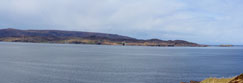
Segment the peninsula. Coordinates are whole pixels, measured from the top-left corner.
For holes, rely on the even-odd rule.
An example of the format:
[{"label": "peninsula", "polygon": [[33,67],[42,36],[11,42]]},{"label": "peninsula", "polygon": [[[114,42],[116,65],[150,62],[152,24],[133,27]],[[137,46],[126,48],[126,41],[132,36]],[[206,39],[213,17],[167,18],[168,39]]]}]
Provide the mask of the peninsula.
[{"label": "peninsula", "polygon": [[198,47],[203,47],[207,45],[202,45],[195,43],[190,42],[182,40],[167,40],[153,39],[145,40],[133,38],[131,37],[123,36],[115,34],[100,33],[92,32],[71,31],[55,30],[22,30],[10,28],[6,28],[8,29],[0,29],[0,41],[5,42],[22,42],[41,43],[59,43],[78,44],[88,44],[107,45],[120,45],[139,46],[159,46],[170,47],[179,46]]}]

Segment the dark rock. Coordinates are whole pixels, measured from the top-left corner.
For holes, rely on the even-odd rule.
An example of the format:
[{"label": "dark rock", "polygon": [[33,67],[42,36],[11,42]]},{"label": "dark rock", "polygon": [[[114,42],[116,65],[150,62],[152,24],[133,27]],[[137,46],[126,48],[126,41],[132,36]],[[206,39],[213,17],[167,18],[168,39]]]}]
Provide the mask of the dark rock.
[{"label": "dark rock", "polygon": [[190,83],[201,83],[198,81],[190,81]]},{"label": "dark rock", "polygon": [[243,83],[243,74],[240,75],[236,77],[228,83]]},{"label": "dark rock", "polygon": [[200,83],[200,81],[191,81],[189,82],[179,82],[182,83]]}]

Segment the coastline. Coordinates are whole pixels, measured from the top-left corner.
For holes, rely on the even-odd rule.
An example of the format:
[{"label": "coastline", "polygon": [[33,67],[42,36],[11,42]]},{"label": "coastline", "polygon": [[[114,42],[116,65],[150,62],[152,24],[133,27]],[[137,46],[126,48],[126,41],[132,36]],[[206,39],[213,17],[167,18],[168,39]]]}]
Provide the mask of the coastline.
[{"label": "coastline", "polygon": [[7,42],[22,42],[41,43],[51,43],[70,44],[86,44],[105,45],[113,45],[132,46],[145,46],[164,47],[207,47],[208,45],[197,44],[197,43],[187,41],[183,40],[170,40],[150,39],[140,39],[114,34],[105,33],[93,32],[72,31],[52,30],[22,30],[10,28],[6,29],[0,29],[0,41]]},{"label": "coastline", "polygon": [[243,74],[240,74],[240,75],[230,78],[208,78],[202,81],[197,81],[183,82],[179,82],[182,83],[243,83]]},{"label": "coastline", "polygon": [[88,45],[103,46],[123,46],[128,47],[126,46],[133,47],[138,47],[136,46],[143,47],[172,47],[170,48],[177,47],[219,47],[217,46],[151,46],[147,45],[149,46],[143,45],[120,45],[116,44],[118,45],[104,44],[92,44],[78,43],[80,44],[74,43],[61,43],[47,42],[12,42],[4,41],[0,41],[0,43],[19,43],[34,44],[52,44],[67,45]]},{"label": "coastline", "polygon": [[103,46],[101,45],[110,46],[133,46],[131,47],[135,46],[150,47],[215,47],[224,48],[239,47],[243,47],[243,45],[233,45],[229,47],[223,47],[219,45],[211,45],[197,46],[152,46],[138,45],[116,45],[102,44],[92,44],[78,43],[80,44],[74,43],[62,43],[48,42],[12,42],[4,41],[0,41],[0,43],[26,43],[41,44],[59,44],[63,45],[67,44],[72,45],[92,45],[101,46],[99,45]]}]

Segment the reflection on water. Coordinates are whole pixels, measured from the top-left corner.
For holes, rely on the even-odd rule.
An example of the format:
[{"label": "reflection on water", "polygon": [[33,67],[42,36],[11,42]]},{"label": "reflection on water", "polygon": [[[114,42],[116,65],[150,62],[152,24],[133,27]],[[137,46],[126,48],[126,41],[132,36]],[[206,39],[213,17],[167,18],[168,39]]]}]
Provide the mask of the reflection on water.
[{"label": "reflection on water", "polygon": [[38,44],[16,43],[0,43],[0,83],[178,83],[182,81],[197,80],[201,80],[208,77],[212,77],[233,76],[237,75],[242,72],[243,68],[243,47],[221,48],[212,48],[182,47],[169,48],[167,47],[151,47],[109,46],[84,45],[52,44]]}]

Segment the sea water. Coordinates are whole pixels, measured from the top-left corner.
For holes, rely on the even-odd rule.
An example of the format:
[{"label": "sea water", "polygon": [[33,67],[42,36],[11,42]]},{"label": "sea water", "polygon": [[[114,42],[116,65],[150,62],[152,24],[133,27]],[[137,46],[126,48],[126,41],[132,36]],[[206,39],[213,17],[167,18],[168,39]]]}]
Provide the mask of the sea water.
[{"label": "sea water", "polygon": [[98,45],[52,44],[44,44],[22,43],[0,43],[0,83],[178,83],[186,81],[195,80],[199,81],[209,77],[232,77],[238,75],[243,72],[243,47],[155,47],[133,46],[114,46]]}]

